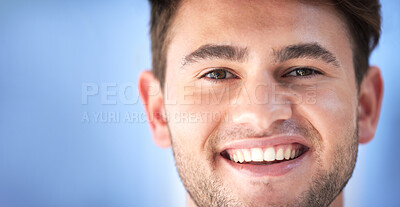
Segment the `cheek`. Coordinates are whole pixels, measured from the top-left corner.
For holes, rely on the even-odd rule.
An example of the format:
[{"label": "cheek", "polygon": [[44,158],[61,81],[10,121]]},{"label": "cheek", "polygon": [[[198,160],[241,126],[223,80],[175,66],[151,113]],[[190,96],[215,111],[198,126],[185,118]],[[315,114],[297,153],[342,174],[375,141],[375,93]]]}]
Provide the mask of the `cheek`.
[{"label": "cheek", "polygon": [[320,134],[322,138],[322,153],[321,151],[322,160],[328,160],[332,161],[334,159],[333,155],[337,147],[345,145],[349,145],[353,143],[352,136],[357,124],[356,119],[357,101],[354,92],[350,91],[345,88],[323,88],[319,87],[316,92],[315,103],[311,104],[302,105],[299,110],[303,113],[303,116],[307,118]]},{"label": "cheek", "polygon": [[164,99],[166,112],[168,119],[168,123],[173,142],[178,143],[188,149],[190,148],[192,153],[204,153],[204,148],[206,145],[207,139],[215,130],[224,119],[227,113],[225,111],[228,100],[227,95],[223,89],[219,88],[203,87],[199,87],[195,85],[186,85],[184,86],[169,87],[165,92]]}]

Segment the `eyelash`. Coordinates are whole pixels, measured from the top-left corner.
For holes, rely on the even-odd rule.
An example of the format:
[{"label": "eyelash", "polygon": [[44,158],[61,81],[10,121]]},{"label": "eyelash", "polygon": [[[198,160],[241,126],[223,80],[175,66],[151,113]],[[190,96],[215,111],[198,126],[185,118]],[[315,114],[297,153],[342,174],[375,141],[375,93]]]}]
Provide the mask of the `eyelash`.
[{"label": "eyelash", "polygon": [[[214,82],[224,81],[228,81],[232,79],[238,79],[239,77],[233,73],[228,70],[224,68],[219,68],[212,70],[205,73],[206,74],[201,75],[199,79],[201,79],[205,78],[209,81]],[[224,78],[217,78],[207,77],[207,75],[209,75],[213,73],[214,72],[218,72],[220,71],[226,73]],[[226,76],[231,76],[230,78],[226,78]]]},{"label": "eyelash", "polygon": [[[294,68],[284,75],[283,76],[283,77],[290,78],[299,78],[304,79],[311,78],[315,76],[321,75],[323,73],[315,69],[307,67],[297,67],[295,68]],[[300,72],[301,71],[305,72],[303,71],[306,70],[312,74],[306,75],[298,75]],[[290,75],[291,73],[295,73],[297,75]]]},{"label": "eyelash", "polygon": [[[212,82],[227,81],[231,79],[235,79],[240,78],[228,70],[223,68],[218,68],[207,72],[199,77],[199,79],[201,79],[206,78],[207,80]],[[311,78],[315,76],[323,74],[321,72],[315,69],[307,67],[298,67],[290,70],[289,72],[282,76],[282,77],[289,78],[295,78],[306,79]],[[227,74],[224,75],[226,76],[228,75],[233,77],[230,78],[226,78],[226,77],[221,78],[217,78],[207,77],[207,75],[209,75],[214,72],[218,72],[220,71],[221,71]],[[312,74],[306,75],[298,75],[301,72],[299,71],[303,71],[304,73],[305,70]],[[296,75],[290,75],[291,73],[295,73]]]}]

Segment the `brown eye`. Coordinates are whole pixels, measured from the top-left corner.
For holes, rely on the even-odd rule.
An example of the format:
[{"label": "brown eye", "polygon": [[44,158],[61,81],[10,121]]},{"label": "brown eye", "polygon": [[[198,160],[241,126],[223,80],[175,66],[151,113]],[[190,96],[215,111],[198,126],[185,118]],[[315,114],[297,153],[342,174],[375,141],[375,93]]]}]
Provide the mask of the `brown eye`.
[{"label": "brown eye", "polygon": [[209,72],[202,77],[204,77],[212,79],[226,79],[234,77],[235,76],[231,73],[225,70],[221,69],[216,69],[218,70],[214,70]]},{"label": "brown eye", "polygon": [[292,76],[297,77],[310,76],[314,75],[321,74],[321,73],[313,69],[307,68],[299,68],[297,69],[296,69],[285,75],[285,77],[289,77]]}]

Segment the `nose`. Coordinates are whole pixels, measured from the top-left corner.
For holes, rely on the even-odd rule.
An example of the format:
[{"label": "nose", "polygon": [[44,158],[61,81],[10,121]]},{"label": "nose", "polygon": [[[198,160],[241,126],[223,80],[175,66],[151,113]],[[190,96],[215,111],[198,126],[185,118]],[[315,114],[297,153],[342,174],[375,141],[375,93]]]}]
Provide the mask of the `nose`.
[{"label": "nose", "polygon": [[252,125],[255,129],[260,130],[266,130],[275,122],[289,119],[292,115],[292,111],[290,99],[288,97],[284,92],[284,89],[276,85],[267,85],[262,83],[245,86],[237,97],[236,96],[237,100],[232,108],[231,112],[231,116],[232,120],[235,124],[241,124]]}]

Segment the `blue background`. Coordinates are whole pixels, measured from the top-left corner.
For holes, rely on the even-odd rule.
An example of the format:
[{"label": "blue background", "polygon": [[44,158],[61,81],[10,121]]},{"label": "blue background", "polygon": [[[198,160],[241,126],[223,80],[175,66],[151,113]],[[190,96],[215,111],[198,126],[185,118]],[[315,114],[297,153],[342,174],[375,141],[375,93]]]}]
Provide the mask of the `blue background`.
[{"label": "blue background", "polygon": [[[0,207],[37,207],[68,207],[183,206],[185,202],[185,193],[174,166],[171,150],[159,149],[152,143],[150,131],[143,116],[143,107],[138,99],[137,78],[140,71],[151,67],[150,48],[148,33],[149,9],[147,1],[108,0],[94,1],[0,0],[0,197]],[[345,206],[399,206],[400,166],[398,159],[400,112],[399,73],[400,1],[383,0],[383,33],[380,45],[373,54],[371,63],[381,66],[385,81],[385,93],[381,118],[376,137],[371,143],[361,146],[356,169],[353,176],[345,190]],[[85,91],[92,92],[99,89],[84,102]],[[119,114],[119,119],[113,119],[113,115]],[[88,114],[89,122],[83,117]],[[101,116],[95,120],[96,114]]]}]

